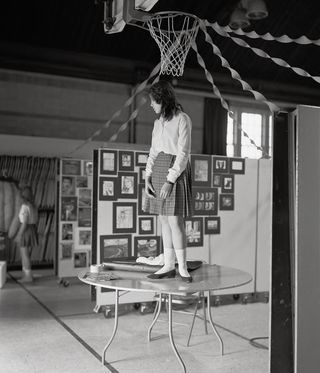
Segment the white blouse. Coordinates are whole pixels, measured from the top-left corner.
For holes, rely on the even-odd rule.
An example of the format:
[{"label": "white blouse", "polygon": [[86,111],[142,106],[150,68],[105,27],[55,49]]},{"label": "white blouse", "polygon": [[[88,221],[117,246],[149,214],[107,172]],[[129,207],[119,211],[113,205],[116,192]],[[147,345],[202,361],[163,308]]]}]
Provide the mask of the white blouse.
[{"label": "white blouse", "polygon": [[20,209],[19,216],[19,220],[22,225],[22,223],[31,224],[36,224],[37,222],[38,217],[37,210],[27,204],[22,204]]},{"label": "white blouse", "polygon": [[181,112],[169,121],[167,121],[162,118],[155,120],[152,135],[151,147],[150,149],[146,167],[146,176],[151,176],[155,159],[160,152],[163,152],[169,154],[176,155],[175,161],[172,167],[168,169],[167,180],[174,183],[186,167],[191,150],[191,131],[192,125],[190,117],[185,112]]}]

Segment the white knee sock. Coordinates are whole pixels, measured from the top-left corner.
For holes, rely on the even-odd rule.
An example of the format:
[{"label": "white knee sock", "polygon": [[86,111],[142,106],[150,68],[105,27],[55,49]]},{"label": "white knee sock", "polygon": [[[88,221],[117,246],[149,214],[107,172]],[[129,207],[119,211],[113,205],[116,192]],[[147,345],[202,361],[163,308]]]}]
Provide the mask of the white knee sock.
[{"label": "white knee sock", "polygon": [[164,248],[164,253],[163,251],[164,257],[164,266],[159,270],[155,273],[157,274],[169,271],[174,269],[175,267],[175,250],[172,248]]},{"label": "white knee sock", "polygon": [[186,253],[186,249],[179,249],[175,251],[178,263],[178,267],[180,275],[184,277],[188,277],[191,275],[188,273],[187,266]]}]

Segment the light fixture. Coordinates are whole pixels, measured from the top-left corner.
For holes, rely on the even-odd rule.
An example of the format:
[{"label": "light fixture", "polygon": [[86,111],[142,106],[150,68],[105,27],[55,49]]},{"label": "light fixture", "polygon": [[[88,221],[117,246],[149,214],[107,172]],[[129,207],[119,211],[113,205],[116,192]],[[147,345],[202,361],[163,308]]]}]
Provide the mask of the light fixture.
[{"label": "light fixture", "polygon": [[246,11],[246,16],[250,19],[257,20],[265,18],[268,16],[268,11],[265,2],[262,0],[243,0],[243,2],[247,3],[245,7]]},{"label": "light fixture", "polygon": [[230,28],[234,30],[239,29],[240,27],[240,29],[248,27],[250,25],[250,21],[249,20],[246,16],[246,14],[245,10],[241,7],[240,6],[240,2],[239,5],[236,7],[231,15],[229,23]]},{"label": "light fixture", "polygon": [[230,28],[235,29],[240,29],[248,27],[250,24],[250,20],[257,20],[262,19],[268,16],[268,11],[265,2],[262,0],[242,0],[238,2],[236,7],[233,11],[230,18],[229,24]]}]

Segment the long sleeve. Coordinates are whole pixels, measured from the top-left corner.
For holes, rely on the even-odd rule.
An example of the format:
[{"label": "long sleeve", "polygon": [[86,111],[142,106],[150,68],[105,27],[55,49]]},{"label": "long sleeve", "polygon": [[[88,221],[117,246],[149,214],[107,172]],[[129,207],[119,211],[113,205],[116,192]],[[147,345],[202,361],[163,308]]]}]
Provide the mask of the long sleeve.
[{"label": "long sleeve", "polygon": [[173,165],[169,170],[167,180],[173,183],[175,183],[177,179],[185,169],[186,167],[191,150],[191,130],[192,126],[191,119],[186,114],[182,114],[179,126],[178,149],[177,155],[175,161]]},{"label": "long sleeve", "polygon": [[149,152],[149,154],[146,166],[146,177],[151,176],[155,159],[156,159],[159,152],[156,148],[155,143],[155,142],[156,122],[155,121],[152,135],[151,146]]}]

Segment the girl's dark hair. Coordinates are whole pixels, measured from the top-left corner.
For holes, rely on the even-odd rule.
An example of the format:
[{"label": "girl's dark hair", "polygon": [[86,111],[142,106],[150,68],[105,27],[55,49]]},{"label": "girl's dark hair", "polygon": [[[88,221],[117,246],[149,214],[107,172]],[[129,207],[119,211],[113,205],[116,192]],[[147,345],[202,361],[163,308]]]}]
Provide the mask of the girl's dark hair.
[{"label": "girl's dark hair", "polygon": [[28,202],[32,204],[34,203],[34,199],[33,195],[32,190],[29,186],[26,186],[22,188],[21,193],[22,200],[25,202]]},{"label": "girl's dark hair", "polygon": [[156,103],[161,104],[161,116],[166,120],[171,120],[178,112],[182,110],[182,106],[178,103],[175,92],[171,84],[167,81],[162,80],[154,84],[150,87],[149,92],[150,96],[154,99]]}]

